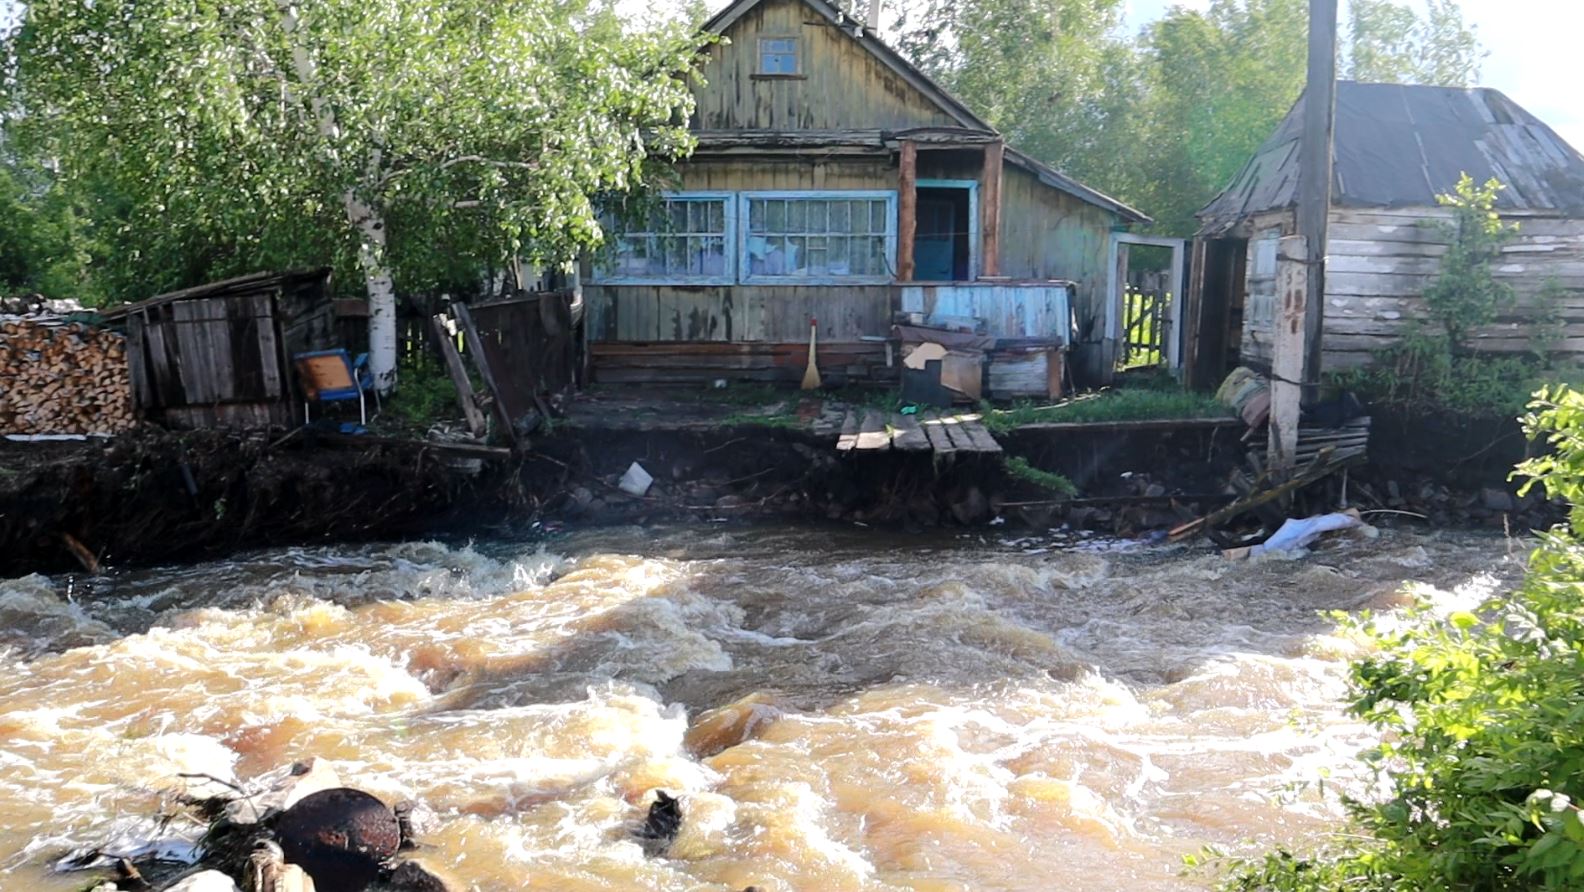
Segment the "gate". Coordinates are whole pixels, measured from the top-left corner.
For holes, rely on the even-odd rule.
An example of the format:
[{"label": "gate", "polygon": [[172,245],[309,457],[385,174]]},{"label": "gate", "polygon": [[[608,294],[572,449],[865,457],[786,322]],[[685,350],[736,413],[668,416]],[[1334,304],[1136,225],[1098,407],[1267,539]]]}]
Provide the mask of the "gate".
[{"label": "gate", "polygon": [[1171,317],[1171,301],[1174,296],[1168,288],[1169,272],[1164,270],[1129,270],[1123,296],[1122,341],[1118,364],[1120,369],[1160,366],[1166,362],[1166,346]]}]

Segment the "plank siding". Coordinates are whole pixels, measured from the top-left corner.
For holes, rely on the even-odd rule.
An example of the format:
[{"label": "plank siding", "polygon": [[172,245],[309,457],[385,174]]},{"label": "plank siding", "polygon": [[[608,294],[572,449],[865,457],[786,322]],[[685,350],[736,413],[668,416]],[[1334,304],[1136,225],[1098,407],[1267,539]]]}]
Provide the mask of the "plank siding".
[{"label": "plank siding", "polygon": [[1104,298],[1110,231],[1117,218],[1107,211],[1043,184],[1033,174],[1009,164],[1004,170],[1000,246],[1000,274],[1011,279],[1059,279],[1073,282],[1072,307],[1077,319],[1080,339],[1091,325],[1097,334],[1104,318]]},{"label": "plank siding", "polygon": [[[1422,295],[1439,273],[1447,239],[1431,223],[1450,219],[1450,211],[1438,208],[1356,210],[1335,207],[1331,215],[1326,287],[1325,368],[1335,370],[1370,364],[1376,352],[1395,344],[1407,329],[1430,319]],[[1551,281],[1564,290],[1549,311],[1561,317],[1562,330],[1557,352],[1565,358],[1584,359],[1584,220],[1513,215],[1509,220],[1519,224],[1518,234],[1493,266],[1494,277],[1512,286],[1518,298],[1493,324],[1471,333],[1471,347],[1494,352],[1521,354],[1532,350],[1541,293]]]},{"label": "plank siding", "polygon": [[[703,83],[694,88],[695,110],[692,127],[710,130],[758,129],[785,130],[878,128],[890,130],[924,126],[961,126],[852,38],[806,8],[799,0],[768,0],[749,11],[723,32],[729,42],[714,43],[707,51]],[[758,77],[758,39],[762,37],[798,37],[800,74],[793,77]]]}]

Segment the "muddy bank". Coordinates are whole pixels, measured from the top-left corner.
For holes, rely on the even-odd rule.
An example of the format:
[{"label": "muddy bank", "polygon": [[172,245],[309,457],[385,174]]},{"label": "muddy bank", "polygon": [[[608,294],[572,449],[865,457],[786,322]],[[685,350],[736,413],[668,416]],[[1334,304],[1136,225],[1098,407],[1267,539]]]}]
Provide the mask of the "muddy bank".
[{"label": "muddy bank", "polygon": [[[928,453],[837,453],[830,443],[796,428],[749,424],[685,429],[629,429],[560,425],[522,457],[456,455],[422,445],[300,434],[288,438],[147,429],[108,441],[0,445],[0,576],[79,569],[86,559],[122,565],[194,560],[256,547],[434,537],[456,540],[542,524],[787,521],[853,523],[910,530],[1000,522],[1041,530],[1064,525],[1128,537],[1164,530],[1221,506],[1232,498],[1228,477],[1246,463],[1240,428],[1197,427],[1165,431],[1016,431],[998,434],[1008,456],[1021,457],[1031,469],[1063,475],[1078,488],[1076,498],[1007,466],[1000,456],[960,454],[948,460]],[[1511,419],[1482,422],[1377,414],[1368,465],[1310,487],[1287,509],[1295,515],[1331,510],[1341,504],[1409,512],[1436,526],[1544,527],[1559,515],[1536,494],[1520,500],[1505,475],[1529,447]],[[618,481],[635,461],[655,480],[641,496],[622,491]]]},{"label": "muddy bank", "polygon": [[1523,479],[1509,480],[1515,465],[1544,447],[1528,440],[1516,418],[1508,416],[1469,417],[1440,412],[1373,406],[1369,464],[1351,474],[1351,496],[1372,506],[1416,513],[1431,525],[1523,530],[1544,528],[1565,519],[1565,505],[1549,503],[1538,489],[1522,497],[1517,494]]},{"label": "muddy bank", "polygon": [[259,546],[415,536],[456,524],[464,526],[501,517],[525,501],[528,478],[518,487],[486,469],[477,474],[461,473],[439,456],[420,450],[377,446],[356,450],[333,448],[301,436],[286,442],[214,432],[171,432],[148,428],[107,441],[0,444],[0,576],[78,567],[68,536],[104,563],[142,563],[193,559]]},{"label": "muddy bank", "polygon": [[[109,441],[0,445],[0,576],[80,568],[73,542],[101,562],[122,564],[190,560],[264,546],[445,536],[454,540],[486,533],[496,527],[556,523],[587,525],[667,520],[844,522],[913,529],[978,524],[998,518],[1040,528],[1065,521],[1127,535],[1176,523],[1222,498],[1216,481],[1239,455],[1224,431],[1119,438],[1115,433],[1040,439],[1008,435],[1009,453],[1026,456],[1032,466],[1071,477],[1084,495],[1077,501],[1009,472],[999,457],[960,456],[948,462],[917,453],[837,454],[828,443],[794,429],[749,425],[698,430],[645,431],[560,428],[519,459],[453,456],[415,444],[366,443],[303,435],[288,439],[146,430]],[[621,491],[617,481],[634,461],[655,478],[642,497]]]}]

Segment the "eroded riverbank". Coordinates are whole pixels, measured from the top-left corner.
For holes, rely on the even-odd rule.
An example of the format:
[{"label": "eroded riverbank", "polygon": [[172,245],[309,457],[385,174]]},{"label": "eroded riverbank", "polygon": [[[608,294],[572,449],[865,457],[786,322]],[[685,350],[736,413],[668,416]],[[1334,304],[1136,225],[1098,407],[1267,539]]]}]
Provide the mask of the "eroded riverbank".
[{"label": "eroded riverbank", "polygon": [[[1335,822],[1335,801],[1290,786],[1331,769],[1330,788],[1347,788],[1346,761],[1365,739],[1336,706],[1351,643],[1334,635],[1318,610],[1392,609],[1410,580],[1464,602],[1515,577],[1524,546],[1492,535],[1387,533],[1293,562],[1230,563],[1206,552],[1067,550],[976,535],[897,539],[847,530],[690,528],[592,530],[542,544],[493,542],[465,549],[423,544],[274,551],[213,564],[122,572],[87,589],[39,576],[0,584],[6,632],[0,715],[6,765],[0,776],[0,867],[12,882],[42,891],[79,889],[85,877],[53,873],[48,865],[75,846],[126,846],[152,829],[159,795],[183,771],[234,772],[242,780],[308,754],[332,759],[343,778],[387,798],[424,801],[429,856],[480,889],[1109,889],[1186,889],[1204,880],[1179,876],[1180,856],[1206,844],[1303,839]],[[647,858],[628,833],[657,787],[685,797],[684,829],[665,857]]]}]

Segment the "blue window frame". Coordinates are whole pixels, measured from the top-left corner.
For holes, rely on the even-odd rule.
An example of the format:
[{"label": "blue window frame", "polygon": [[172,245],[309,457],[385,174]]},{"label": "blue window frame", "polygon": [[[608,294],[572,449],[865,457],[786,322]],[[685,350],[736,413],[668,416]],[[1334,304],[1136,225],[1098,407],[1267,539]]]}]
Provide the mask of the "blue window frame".
[{"label": "blue window frame", "polygon": [[762,37],[758,39],[759,59],[758,73],[770,75],[795,75],[800,72],[798,54],[798,41],[796,37]]},{"label": "blue window frame", "polygon": [[738,217],[742,221],[738,267],[741,282],[767,284],[885,284],[895,280],[896,191],[837,191],[741,192]]},{"label": "blue window frame", "polygon": [[731,192],[693,192],[668,194],[656,206],[646,227],[629,229],[614,233],[612,252],[596,262],[592,282],[611,284],[733,284],[736,280],[737,237],[736,232],[737,201]]}]

